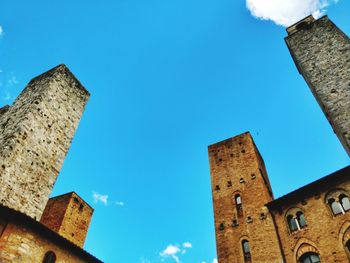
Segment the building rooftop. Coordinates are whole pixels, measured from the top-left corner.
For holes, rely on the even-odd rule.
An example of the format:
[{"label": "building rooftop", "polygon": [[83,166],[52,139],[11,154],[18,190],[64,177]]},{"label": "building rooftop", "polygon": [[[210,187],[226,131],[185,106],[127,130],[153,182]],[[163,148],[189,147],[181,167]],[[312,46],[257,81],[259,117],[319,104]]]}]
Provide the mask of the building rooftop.
[{"label": "building rooftop", "polygon": [[300,202],[304,199],[315,195],[323,191],[329,190],[333,185],[336,185],[342,182],[348,181],[350,178],[350,165],[343,168],[329,175],[328,175],[289,193],[266,204],[267,207],[271,210],[279,210],[282,206]]}]

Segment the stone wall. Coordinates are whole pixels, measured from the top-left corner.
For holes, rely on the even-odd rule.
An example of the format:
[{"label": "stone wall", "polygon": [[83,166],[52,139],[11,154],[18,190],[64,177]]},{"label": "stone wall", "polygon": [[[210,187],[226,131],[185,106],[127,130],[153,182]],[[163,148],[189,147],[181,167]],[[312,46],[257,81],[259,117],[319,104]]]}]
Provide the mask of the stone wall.
[{"label": "stone wall", "polygon": [[57,258],[56,263],[87,263],[88,261],[73,253],[64,247],[56,244],[34,231],[21,225],[9,222],[0,237],[0,263],[42,263],[45,255],[49,251],[54,252]]},{"label": "stone wall", "polygon": [[289,49],[299,71],[303,76],[338,137],[348,154],[350,155],[350,39],[340,30],[325,16],[316,21],[310,17],[303,20],[287,29],[289,34],[285,39]]},{"label": "stone wall", "polygon": [[33,79],[9,108],[2,111],[0,118],[0,171],[0,182],[1,186],[0,197],[0,203],[9,207],[13,208],[39,220],[45,207],[47,201],[62,165],[87,102],[90,95],[73,75],[63,64]]},{"label": "stone wall", "polygon": [[[326,194],[333,190],[340,189],[345,190],[349,195],[350,191],[350,181],[332,186],[325,192],[304,193],[310,196],[295,203],[282,206],[279,212],[275,211],[274,214],[280,237],[283,245],[283,249],[286,258],[286,262],[296,263],[299,257],[307,251],[311,251],[319,254],[322,262],[349,262],[350,258],[347,254],[344,242],[350,239],[350,211],[334,216],[326,200]],[[306,221],[306,227],[296,231],[290,231],[286,218],[287,213],[292,209],[299,209],[303,211]]]},{"label": "stone wall", "polygon": [[[218,260],[221,263],[232,263],[251,262],[247,259],[245,262],[242,246],[242,241],[245,240],[249,241],[251,253],[251,261],[264,263],[282,262],[282,257],[277,235],[272,216],[269,212],[265,204],[273,199],[273,197],[265,168],[264,163],[249,133],[246,133],[216,144],[209,146],[209,154],[214,213]],[[242,208],[239,212],[236,206],[235,197],[238,193],[241,197],[242,204]]]},{"label": "stone wall", "polygon": [[72,192],[67,194],[52,198],[50,198],[45,209],[41,219],[41,223],[58,233],[78,246],[83,247],[88,230],[89,226],[92,216],[94,210],[83,200],[76,194]]}]

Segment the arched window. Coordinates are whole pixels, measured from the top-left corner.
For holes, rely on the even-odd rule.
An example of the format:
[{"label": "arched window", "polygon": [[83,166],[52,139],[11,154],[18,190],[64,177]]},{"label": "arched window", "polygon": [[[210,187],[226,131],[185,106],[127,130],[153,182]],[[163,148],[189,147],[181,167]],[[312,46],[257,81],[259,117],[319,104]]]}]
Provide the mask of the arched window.
[{"label": "arched window", "polygon": [[235,202],[237,213],[238,215],[242,215],[243,211],[241,196],[238,194],[236,195],[235,196]]},{"label": "arched window", "polygon": [[350,203],[349,198],[345,195],[343,194],[339,196],[339,200],[342,207],[344,211],[345,212],[350,210]]},{"label": "arched window", "polygon": [[346,243],[345,245],[347,250],[349,250],[346,252],[350,253],[350,238]]},{"label": "arched window", "polygon": [[307,253],[303,255],[300,259],[300,263],[321,263],[320,258],[318,254],[314,253],[310,252],[312,253]]},{"label": "arched window", "polygon": [[294,208],[290,210],[289,210],[288,214],[286,218],[290,231],[293,232],[299,230],[300,230],[305,227],[307,225],[304,214],[299,208]]},{"label": "arched window", "polygon": [[299,229],[298,228],[297,221],[293,217],[292,215],[288,215],[287,217],[288,225],[291,231],[295,231]]},{"label": "arched window", "polygon": [[43,263],[55,263],[56,261],[56,256],[54,252],[50,251],[48,251],[45,255],[43,261]]},{"label": "arched window", "polygon": [[243,240],[242,242],[242,246],[244,258],[244,262],[251,262],[251,256],[249,242],[247,240]]},{"label": "arched window", "polygon": [[328,194],[326,199],[332,211],[333,215],[345,214],[348,211],[350,211],[350,203],[348,195],[346,191],[345,190],[337,189],[339,190],[334,190]]},{"label": "arched window", "polygon": [[344,213],[343,212],[341,205],[336,201],[332,198],[328,200],[328,202],[331,208],[334,215],[340,214]]}]

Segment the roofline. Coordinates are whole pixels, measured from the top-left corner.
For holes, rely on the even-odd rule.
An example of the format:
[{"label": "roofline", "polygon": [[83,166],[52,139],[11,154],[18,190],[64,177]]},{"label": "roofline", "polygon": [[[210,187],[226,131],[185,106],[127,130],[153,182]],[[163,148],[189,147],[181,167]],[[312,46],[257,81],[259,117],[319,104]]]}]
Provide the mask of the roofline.
[{"label": "roofline", "polygon": [[329,189],[330,186],[349,180],[350,176],[350,165],[343,168],[317,180],[304,186],[289,193],[266,204],[266,205],[270,210],[274,210],[279,209],[282,205],[286,205],[295,203],[299,202],[303,199],[313,195],[317,192],[324,190]]},{"label": "roofline", "polygon": [[6,220],[12,221],[19,222],[19,224],[24,225],[36,231],[45,237],[64,248],[76,254],[82,258],[90,263],[103,263],[103,262],[86,251],[73,243],[47,227],[39,222],[28,216],[18,211],[8,207],[0,204],[0,213]]},{"label": "roofline", "polygon": [[62,194],[55,196],[49,198],[49,200],[54,200],[52,199],[60,198],[64,196],[75,194],[77,196],[82,200],[94,211],[94,208],[79,195],[74,191],[70,191],[70,192]]}]

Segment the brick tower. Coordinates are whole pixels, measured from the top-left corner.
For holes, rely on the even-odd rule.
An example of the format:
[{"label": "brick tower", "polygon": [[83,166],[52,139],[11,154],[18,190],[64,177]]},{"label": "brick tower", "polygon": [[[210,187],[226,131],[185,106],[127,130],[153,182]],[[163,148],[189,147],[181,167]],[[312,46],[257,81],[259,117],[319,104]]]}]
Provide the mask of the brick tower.
[{"label": "brick tower", "polygon": [[300,74],[304,77],[311,90],[342,144],[350,156],[350,39],[326,16],[316,20],[311,16],[309,16],[287,29],[288,35],[285,39],[287,45]]},{"label": "brick tower", "polygon": [[219,263],[263,262],[267,263],[282,262],[282,255],[273,219],[265,204],[273,200],[273,196],[264,163],[249,133],[245,133],[240,135],[212,145],[208,146],[209,156],[214,212],[215,225],[218,259]]},{"label": "brick tower", "polygon": [[41,219],[41,223],[45,225],[67,239],[71,241],[77,245],[83,247],[94,209],[90,206],[81,198],[75,193],[71,192],[66,194],[54,197],[49,199],[46,206]]},{"label": "brick tower", "polygon": [[4,205],[17,210],[39,220],[44,210],[45,206],[64,160],[89,97],[88,92],[64,65],[60,65],[33,79],[26,87],[11,106],[3,107],[0,111],[0,182],[1,186],[0,197],[0,203]]}]

